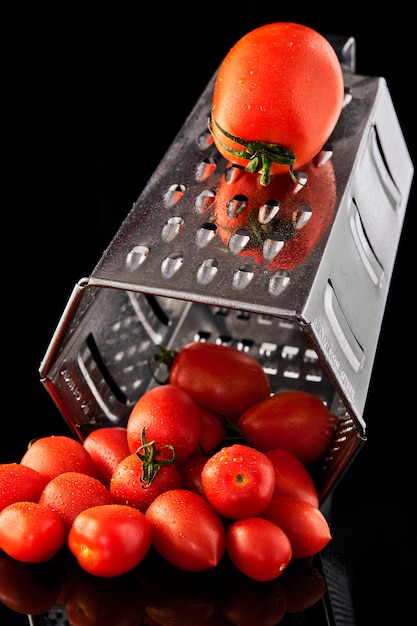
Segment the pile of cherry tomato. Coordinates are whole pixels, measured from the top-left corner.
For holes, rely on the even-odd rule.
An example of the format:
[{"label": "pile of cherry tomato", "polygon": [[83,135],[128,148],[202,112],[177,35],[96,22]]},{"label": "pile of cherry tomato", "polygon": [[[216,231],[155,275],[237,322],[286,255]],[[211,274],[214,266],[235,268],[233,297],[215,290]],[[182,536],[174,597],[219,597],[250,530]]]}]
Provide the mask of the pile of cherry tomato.
[{"label": "pile of cherry tomato", "polygon": [[205,342],[192,342],[175,353],[162,349],[154,356],[159,369],[165,363],[168,377],[149,389],[135,404],[125,426],[97,428],[82,441],[62,435],[52,435],[33,441],[19,462],[0,465],[0,547],[4,554],[21,563],[40,564],[53,560],[64,549],[69,551],[83,571],[94,577],[111,578],[122,576],[132,571],[154,552],[165,563],[181,572],[198,573],[219,569],[228,561],[242,576],[258,583],[270,583],[283,575],[292,563],[310,559],[327,545],[331,538],[330,528],[319,507],[318,493],[309,468],[328,448],[336,419],[318,397],[303,391],[282,391],[271,393],[269,380],[260,364],[248,354],[231,347]]}]

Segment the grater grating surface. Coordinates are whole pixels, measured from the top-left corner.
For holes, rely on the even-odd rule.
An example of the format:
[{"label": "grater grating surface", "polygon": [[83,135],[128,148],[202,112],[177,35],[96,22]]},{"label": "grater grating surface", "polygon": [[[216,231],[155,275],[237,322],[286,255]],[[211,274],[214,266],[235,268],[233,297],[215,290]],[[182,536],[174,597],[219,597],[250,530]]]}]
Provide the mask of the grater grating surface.
[{"label": "grater grating surface", "polygon": [[[319,190],[319,177],[330,166],[334,174],[334,209],[328,226],[310,254],[291,269],[280,267],[281,233],[273,233],[256,259],[245,255],[251,233],[246,229],[236,232],[227,244],[220,236],[215,216],[216,199],[223,180],[241,174],[217,154],[207,127],[215,75],[213,76],[156,170],[90,276],[78,281],[40,366],[40,378],[66,420],[81,440],[91,427],[125,424],[133,404],[153,383],[147,366],[157,343],[176,350],[192,340],[209,341],[232,345],[251,354],[261,362],[270,378],[272,391],[287,388],[307,389],[322,398],[339,417],[333,442],[319,468],[317,479],[322,501],[366,439],[365,404],[384,310],[413,175],[413,169],[384,78],[355,75],[354,39],[330,38],[343,67],[346,93],[344,110],[329,143],[304,172],[297,172],[301,185],[293,184],[259,213],[257,224],[268,219],[268,212],[287,205],[296,206],[293,214],[301,232],[315,216],[316,207],[303,201],[306,189]],[[249,198],[232,198],[230,211],[238,212]]]}]

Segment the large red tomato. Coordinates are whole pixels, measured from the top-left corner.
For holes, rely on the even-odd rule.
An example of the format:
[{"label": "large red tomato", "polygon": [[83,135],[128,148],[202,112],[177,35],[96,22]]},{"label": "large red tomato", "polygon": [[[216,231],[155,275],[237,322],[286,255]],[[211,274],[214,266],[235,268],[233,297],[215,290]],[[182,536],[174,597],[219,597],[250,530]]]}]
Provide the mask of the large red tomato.
[{"label": "large red tomato", "polygon": [[209,502],[197,493],[183,489],[173,489],[165,492],[156,497],[147,510],[145,515],[152,525],[153,545],[158,553],[170,563],[181,569],[188,571],[203,571],[211,569],[219,563],[225,552],[226,546],[225,528],[221,519]]},{"label": "large red tomato", "polygon": [[309,27],[294,23],[278,22],[259,27],[246,34],[231,48],[220,66],[214,89],[212,101],[211,130],[218,150],[225,158],[247,167],[252,172],[262,171],[263,184],[269,185],[269,173],[279,174],[303,167],[322,149],[336,125],[342,109],[344,94],[344,82],[341,67],[334,49],[324,37]]},{"label": "large red tomato", "polygon": [[169,368],[169,381],[189,393],[199,405],[205,407],[214,414],[232,421],[236,421],[241,413],[248,407],[270,395],[270,385],[268,377],[259,362],[249,354],[229,346],[207,342],[192,342],[177,352]]},{"label": "large red tomato", "polygon": [[216,196],[214,206],[214,218],[219,236],[227,246],[234,246],[233,239],[239,231],[246,238],[244,247],[238,249],[238,255],[245,257],[252,257],[257,263],[265,265],[272,271],[279,269],[290,271],[305,261],[328,229],[333,216],[336,204],[336,181],[332,162],[330,160],[320,166],[311,161],[303,168],[306,184],[296,186],[290,177],[279,175],[273,176],[267,187],[261,185],[260,176],[249,173],[238,166],[232,166],[225,171],[216,190]]}]

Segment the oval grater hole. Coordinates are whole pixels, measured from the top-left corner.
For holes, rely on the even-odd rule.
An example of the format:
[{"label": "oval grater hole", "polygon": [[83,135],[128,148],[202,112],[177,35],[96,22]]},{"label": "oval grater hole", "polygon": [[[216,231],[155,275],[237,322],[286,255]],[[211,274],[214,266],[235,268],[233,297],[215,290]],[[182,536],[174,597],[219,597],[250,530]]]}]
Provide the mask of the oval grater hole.
[{"label": "oval grater hole", "polygon": [[278,253],[282,250],[285,241],[284,236],[280,233],[273,233],[269,238],[265,240],[262,251],[264,256],[265,260],[269,262],[276,257]]},{"label": "oval grater hole", "polygon": [[238,194],[231,198],[228,203],[226,209],[228,218],[237,218],[245,209],[247,205],[248,199],[247,195]]},{"label": "oval grater hole", "polygon": [[279,270],[270,278],[268,290],[271,295],[276,296],[280,295],[286,288],[290,282],[290,277],[288,271],[284,270]]},{"label": "oval grater hole", "polygon": [[145,261],[148,256],[149,252],[149,248],[142,245],[138,245],[133,247],[131,251],[127,254],[126,261],[126,267],[130,270],[135,270]]},{"label": "oval grater hole", "polygon": [[164,199],[166,206],[170,207],[177,203],[183,196],[185,191],[185,185],[181,184],[174,184],[169,187],[168,191],[164,194]]},{"label": "oval grater hole", "polygon": [[245,170],[245,167],[240,165],[234,164],[233,164],[225,170],[224,174],[226,182],[229,183],[234,182],[240,178]]},{"label": "oval grater hole", "polygon": [[295,184],[294,193],[297,193],[306,186],[308,178],[307,174],[305,172],[299,171],[295,172],[295,176],[298,182],[296,183]]},{"label": "oval grater hole", "polygon": [[196,234],[196,245],[200,248],[205,246],[212,240],[215,235],[217,230],[217,226],[212,223],[208,222],[203,224],[200,228],[197,229]]},{"label": "oval grater hole", "polygon": [[217,161],[213,158],[207,158],[202,161],[197,165],[196,172],[196,181],[202,181],[208,178],[215,170],[217,166]]},{"label": "oval grater hole", "polygon": [[239,268],[233,275],[233,279],[232,283],[234,289],[241,290],[245,289],[249,285],[252,280],[254,276],[253,268],[248,265],[244,265]]},{"label": "oval grater hole", "polygon": [[172,241],[178,235],[182,228],[184,224],[184,219],[178,216],[174,216],[169,218],[167,222],[163,226],[161,234],[163,241],[168,242]]},{"label": "oval grater hole", "polygon": [[203,284],[209,284],[213,279],[218,271],[218,262],[214,259],[209,258],[203,261],[200,265],[197,271],[197,279],[198,283]]},{"label": "oval grater hole", "polygon": [[213,138],[209,130],[207,128],[207,131],[205,131],[199,135],[197,142],[198,148],[201,150],[205,150],[209,148],[213,143]]},{"label": "oval grater hole", "polygon": [[274,199],[270,199],[261,206],[258,213],[258,219],[261,224],[266,224],[276,217],[279,211],[280,205],[279,200]]},{"label": "oval grater hole", "polygon": [[300,229],[304,227],[310,219],[312,215],[312,210],[311,206],[307,205],[301,205],[297,207],[295,219],[295,225],[296,229]]},{"label": "oval grater hole", "polygon": [[314,157],[313,161],[315,166],[317,167],[321,167],[331,159],[333,155],[333,151],[331,147],[330,146],[326,146]]},{"label": "oval grater hole", "polygon": [[249,230],[245,229],[239,229],[234,233],[232,234],[229,240],[228,246],[230,251],[234,254],[239,254],[243,250],[250,240],[250,234]]},{"label": "oval grater hole", "polygon": [[182,265],[184,260],[182,253],[172,253],[164,258],[161,265],[161,273],[164,278],[170,278],[178,272]]},{"label": "oval grater hole", "polygon": [[195,200],[194,207],[197,212],[201,213],[209,209],[213,204],[216,194],[214,190],[210,189],[205,189],[197,196]]}]

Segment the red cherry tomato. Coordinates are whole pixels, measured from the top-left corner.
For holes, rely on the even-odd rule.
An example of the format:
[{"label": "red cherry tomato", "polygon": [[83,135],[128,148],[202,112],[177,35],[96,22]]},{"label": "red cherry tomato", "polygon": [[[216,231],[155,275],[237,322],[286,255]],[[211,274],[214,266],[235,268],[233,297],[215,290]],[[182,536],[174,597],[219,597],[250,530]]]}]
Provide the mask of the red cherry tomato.
[{"label": "red cherry tomato", "polygon": [[42,491],[47,481],[41,474],[32,468],[18,463],[6,463],[0,465],[0,511],[8,505],[18,501],[38,501]]},{"label": "red cherry tomato", "polygon": [[203,406],[199,406],[201,421],[201,431],[198,445],[194,452],[197,455],[210,455],[218,448],[222,441],[226,438],[227,434],[226,428],[221,418]]},{"label": "red cherry tomato", "polygon": [[251,172],[261,171],[266,186],[269,181],[269,173],[280,174],[302,167],[316,155],[327,141],[337,123],[342,110],[344,94],[344,80],[340,64],[334,49],[324,37],[309,27],[293,23],[279,22],[265,25],[248,32],[230,50],[221,64],[215,83],[212,101],[211,129],[217,149],[227,159],[248,167]]},{"label": "red cherry tomato", "polygon": [[274,489],[275,475],[272,463],[265,454],[254,448],[239,443],[223,448],[209,458],[203,468],[201,475],[203,488],[206,497],[213,507],[221,516],[232,519],[236,519],[258,515],[267,507],[271,500]]},{"label": "red cherry tomato", "polygon": [[155,497],[164,491],[182,487],[182,482],[181,475],[177,468],[174,464],[162,465],[158,465],[158,460],[152,461],[151,477],[146,469],[147,465],[145,461],[139,457],[137,453],[132,453],[118,464],[113,473],[110,484],[110,492],[116,501],[120,503],[135,507],[144,513]]},{"label": "red cherry tomato", "polygon": [[64,526],[58,514],[48,507],[34,502],[21,501],[6,506],[0,513],[0,548],[10,556],[20,561],[31,563],[36,563],[46,561],[52,558],[64,544],[65,538]]},{"label": "red cherry tomato", "polygon": [[83,443],[84,447],[90,455],[97,469],[97,477],[109,488],[112,473],[118,463],[130,454],[130,451],[127,440],[127,429],[124,427],[115,427],[110,426],[96,429],[88,434]]},{"label": "red cherry tomato", "polygon": [[178,468],[182,478],[182,488],[193,491],[206,498],[202,483],[202,471],[208,459],[208,456],[196,455],[192,455]]},{"label": "red cherry tomato", "polygon": [[281,495],[287,495],[299,499],[304,500],[317,507],[319,506],[319,499],[317,489],[310,473],[297,456],[288,450],[280,448],[276,448],[265,452],[265,455],[269,458],[273,465],[275,473],[275,482],[274,493]]},{"label": "red cherry tomato", "polygon": [[144,429],[148,443],[155,442],[160,446],[171,446],[175,449],[176,461],[179,465],[194,452],[199,440],[201,429],[201,421],[199,409],[190,394],[186,391],[173,384],[166,384],[151,389],[141,396],[134,406],[129,416],[127,424],[127,435],[129,448],[132,453],[136,452],[143,442],[142,438]]},{"label": "red cherry tomato", "polygon": [[39,500],[39,503],[48,507],[58,514],[65,528],[66,536],[68,536],[71,526],[77,515],[83,510],[94,506],[113,503],[114,499],[109,490],[97,479],[91,476],[77,472],[66,472],[57,476],[46,485]]},{"label": "red cherry tomato", "polygon": [[224,525],[219,516],[206,499],[194,492],[182,488],[165,492],[156,497],[147,510],[145,514],[152,526],[153,545],[158,553],[170,563],[181,569],[188,571],[204,571],[216,566],[225,553],[226,542]]},{"label": "red cherry tomato", "polygon": [[30,446],[23,456],[20,462],[23,465],[31,467],[40,473],[46,480],[50,480],[59,474],[69,471],[75,471],[96,477],[97,471],[92,459],[80,441],[75,440],[70,437],[61,435],[52,435],[36,439]]},{"label": "red cherry tomato", "polygon": [[151,525],[143,513],[132,507],[119,504],[111,504],[92,507],[84,510],[74,520],[68,538],[68,545],[81,567],[91,574],[105,578],[117,576],[127,573],[139,564],[144,558],[150,549],[152,538],[152,530]]},{"label": "red cherry tomato", "polygon": [[273,176],[268,187],[260,185],[260,176],[249,173],[237,166],[233,166],[225,171],[216,190],[216,197],[214,205],[214,214],[217,232],[224,243],[228,246],[232,238],[239,229],[248,233],[249,239],[244,248],[238,254],[242,257],[252,257],[256,263],[266,266],[270,271],[283,270],[291,271],[305,261],[328,230],[333,217],[336,204],[336,180],[331,160],[319,166],[310,161],[303,169],[307,184],[297,187],[290,177],[279,175]]},{"label": "red cherry tomato", "polygon": [[233,347],[206,342],[193,342],[182,348],[175,356],[169,371],[169,379],[171,383],[181,388],[191,395],[198,404],[203,406],[216,415],[231,421],[236,421],[242,412],[251,405],[270,396],[270,385],[269,380],[261,365],[250,355]]},{"label": "red cherry tomato", "polygon": [[247,517],[235,521],[227,528],[226,541],[227,551],[232,561],[240,571],[251,578],[260,581],[269,581],[281,575],[291,561],[292,555],[292,550],[290,542],[287,536],[281,528],[269,520],[259,517]]},{"label": "red cherry tomato", "polygon": [[315,506],[307,502],[286,496],[274,495],[271,502],[261,516],[271,521],[282,529],[288,537],[291,544],[293,557],[298,559],[312,556],[320,551],[328,544],[332,537],[330,527],[323,513]]},{"label": "red cherry tomato", "polygon": [[328,448],[334,430],[335,417],[318,397],[311,393],[299,390],[279,392],[265,400],[254,405],[241,415],[238,424],[250,445],[265,452],[274,448],[283,448],[292,452],[306,465],[316,461]]}]

